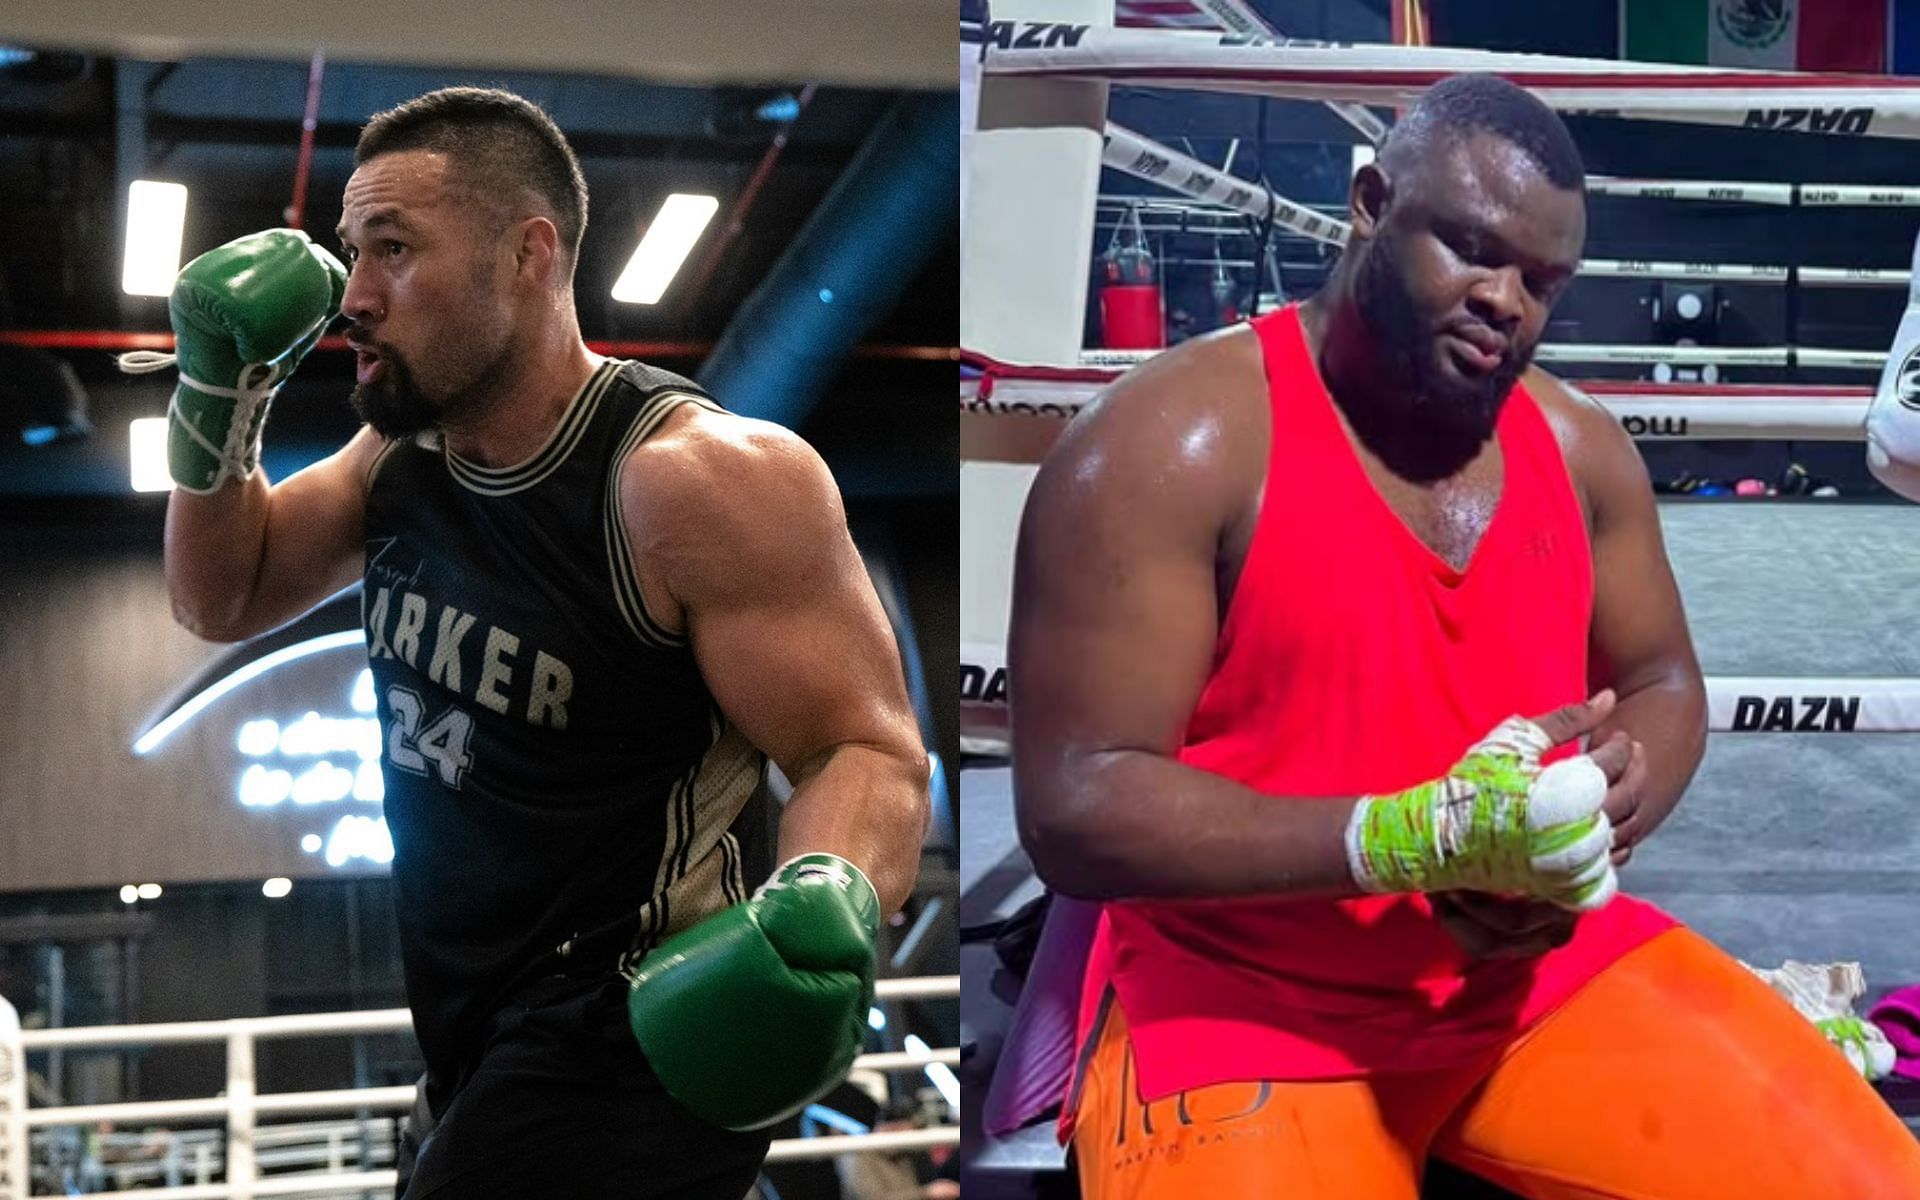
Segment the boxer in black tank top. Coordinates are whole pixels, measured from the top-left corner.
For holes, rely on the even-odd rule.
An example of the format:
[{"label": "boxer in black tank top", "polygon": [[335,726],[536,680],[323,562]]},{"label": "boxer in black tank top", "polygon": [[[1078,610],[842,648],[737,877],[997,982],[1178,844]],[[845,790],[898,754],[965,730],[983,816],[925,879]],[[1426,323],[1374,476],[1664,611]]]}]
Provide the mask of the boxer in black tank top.
[{"label": "boxer in black tank top", "polygon": [[466,1072],[486,1017],[516,985],[542,973],[610,973],[666,936],[739,900],[772,869],[772,806],[763,785],[765,758],[718,711],[685,642],[653,625],[632,591],[631,555],[613,506],[613,468],[680,404],[716,405],[687,380],[641,365],[607,360],[569,404],[552,438],[530,461],[505,471],[469,464],[428,437],[397,441],[378,459],[368,494],[363,615],[385,744],[386,796],[410,1005],[433,1078],[448,1087]]},{"label": "boxer in black tank top", "polygon": [[[297,234],[236,242],[189,339],[227,339],[226,358],[262,354],[240,381],[206,380],[175,440],[198,465],[169,502],[166,569],[176,614],[202,637],[235,641],[280,625],[358,579],[380,722],[407,995],[429,1071],[399,1174],[409,1200],[703,1196],[735,1200],[751,1185],[770,1139],[763,1127],[837,1079],[864,1037],[875,927],[910,894],[928,817],[928,768],[892,634],[848,535],[837,491],[819,458],[785,429],[730,415],[685,378],[591,354],[580,337],[571,288],[587,206],[576,158],[546,114],[512,93],[454,87],[378,115],[362,134],[338,229],[347,276]],[[258,421],[245,388],[290,371],[337,304],[359,362],[354,404],[368,424],[338,453],[275,485],[256,469]],[[793,1035],[800,994],[829,998],[811,1029]],[[770,760],[794,786],[783,807],[764,787]],[[222,432],[223,387],[239,401]],[[283,325],[305,341],[280,350]]]}]

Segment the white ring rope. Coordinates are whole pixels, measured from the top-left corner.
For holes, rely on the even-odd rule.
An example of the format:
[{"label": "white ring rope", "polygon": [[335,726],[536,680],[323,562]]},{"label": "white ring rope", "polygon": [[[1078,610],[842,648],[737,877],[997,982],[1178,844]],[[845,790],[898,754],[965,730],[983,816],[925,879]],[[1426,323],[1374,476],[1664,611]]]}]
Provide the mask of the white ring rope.
[{"label": "white ring rope", "polygon": [[[1258,220],[1270,219],[1280,228],[1328,245],[1343,246],[1351,231],[1348,224],[1217,169],[1109,121],[1105,129],[1104,165],[1177,193]],[[1586,259],[1579,264],[1579,275],[1590,278],[1650,278],[1746,284],[1908,288],[1911,270],[1896,269],[1638,260]]]},{"label": "white ring rope", "polygon": [[1461,72],[1498,72],[1557,109],[1631,118],[1751,127],[1832,136],[1920,137],[1920,81],[1906,77],[1757,71],[1427,47],[1349,46],[1182,31],[1113,29],[1047,22],[994,22],[984,69],[989,75],[1079,79],[1393,107],[1411,107],[1434,82]]},{"label": "white ring rope", "polygon": [[1907,733],[1920,731],[1920,679],[1904,678],[1867,679],[1774,677],[1708,677],[1707,684],[1710,732],[1832,733],[1837,732]]},{"label": "white ring rope", "polygon": [[[1568,383],[1606,408],[1638,440],[1679,440],[1864,441],[1866,415],[1873,391],[1860,387],[1765,385],[1652,384],[1633,381],[1594,380]],[[994,368],[989,381],[961,379],[959,397],[963,436],[963,458],[1037,463],[1058,430],[1035,432],[996,419],[1026,416],[1069,420],[1119,375],[1113,371],[1067,371],[1030,374],[1015,368]],[[975,429],[981,419],[989,427]]]},{"label": "white ring rope", "polygon": [[[119,1026],[21,1030],[13,1007],[0,997],[0,1167],[0,1200],[26,1200],[30,1129],[102,1122],[181,1122],[223,1117],[228,1121],[228,1172],[238,1176],[227,1183],[102,1193],[95,1195],[153,1200],[224,1200],[260,1196],[393,1189],[397,1177],[392,1170],[258,1178],[251,1150],[256,1116],[372,1110],[401,1113],[415,1103],[413,1086],[256,1094],[253,1070],[255,1044],[261,1039],[410,1031],[411,1015],[403,1009]],[[31,1108],[23,1059],[28,1050],[224,1042],[228,1059],[225,1095],[205,1098]],[[834,1157],[848,1153],[914,1151],[959,1144],[958,1125],[908,1131],[774,1141],[768,1161]],[[859,1055],[851,1069],[887,1073],[953,1067],[960,1059],[958,1047],[915,1052],[883,1052]],[[959,995],[959,977],[946,976],[878,980],[876,1000],[953,998]]]},{"label": "white ring rope", "polygon": [[[238,1197],[292,1196],[319,1193],[381,1192],[391,1194],[397,1183],[397,1172],[392,1169],[315,1175],[285,1175],[240,1182],[86,1193],[90,1200],[231,1200]],[[774,1162],[832,1158],[850,1154],[921,1152],[960,1144],[960,1126],[954,1125],[918,1129],[773,1141],[765,1161]]]},{"label": "white ring rope", "polygon": [[1103,159],[1106,165],[1122,172],[1155,183],[1192,198],[1207,201],[1258,220],[1271,219],[1277,226],[1316,240],[1337,245],[1344,244],[1350,227],[1344,222],[1278,196],[1254,183],[1240,179],[1110,122],[1106,126]]},{"label": "white ring rope", "polygon": [[[1243,0],[1191,0],[1197,16],[1210,20],[1215,27],[1229,33],[1252,37],[1275,38],[1283,35]],[[1331,102],[1329,108],[1370,142],[1377,145],[1384,140],[1388,132],[1386,124],[1368,110],[1357,105]]]},{"label": "white ring rope", "polygon": [[330,1193],[378,1191],[391,1194],[397,1183],[397,1173],[392,1169],[309,1176],[305,1175],[259,1179],[247,1184],[237,1182],[164,1188],[143,1188],[86,1194],[89,1200],[230,1200],[237,1197],[289,1196],[323,1192]]},{"label": "white ring rope", "polygon": [[1772,347],[1668,346],[1548,343],[1536,347],[1536,359],[1543,362],[1694,365],[1699,364],[1793,366],[1879,371],[1885,365],[1886,353],[1878,351],[1859,351],[1783,346]]},{"label": "white ring rope", "polygon": [[1579,276],[1595,278],[1653,278],[1736,284],[1793,284],[1828,287],[1909,288],[1912,272],[1903,268],[1834,267],[1656,261],[1587,259],[1580,263]]},{"label": "white ring rope", "polygon": [[1588,381],[1572,385],[1606,408],[1635,440],[1709,440],[1830,441],[1863,442],[1866,416],[1873,393],[1868,388],[1794,387],[1783,385],[1669,385],[1616,381]]},{"label": "white ring rope", "polygon": [[1587,176],[1587,192],[1591,194],[1649,199],[1718,201],[1783,206],[1795,204],[1818,207],[1920,207],[1920,188],[1882,185],[1819,184],[1653,179],[1617,177]]},{"label": "white ring rope", "polygon": [[1669,261],[1587,259],[1579,263],[1578,274],[1581,278],[1657,278],[1734,283],[1786,284],[1791,281],[1791,268],[1784,265],[1701,263]]},{"label": "white ring rope", "polygon": [[[1920,733],[1920,678],[1848,678],[1707,676],[1708,731],[1719,733]],[[1003,648],[977,644],[961,645],[961,721],[963,737],[977,746],[1007,743],[1009,738],[1007,718],[1008,671]]]},{"label": "white ring rope", "polygon": [[1585,183],[1588,194],[1648,199],[1721,201],[1784,206],[1794,203],[1795,184],[1691,180],[1666,180],[1597,176],[1589,175]]},{"label": "white ring rope", "polygon": [[[1324,244],[1342,246],[1351,229],[1348,224],[1261,188],[1111,123],[1107,127],[1103,161],[1106,166],[1224,210],[1261,221],[1271,217],[1276,226]],[[1732,284],[1908,289],[1912,271],[1902,268],[1837,267],[1646,260],[1584,259],[1577,268],[1581,278],[1665,279]],[[1109,197],[1102,203],[1126,203]]]},{"label": "white ring rope", "polygon": [[[1176,151],[1121,125],[1106,123],[1102,162],[1108,167],[1183,195],[1259,221],[1271,220],[1278,227],[1325,244],[1343,246],[1350,233],[1349,224]],[[1909,287],[1911,271],[1894,269],[1636,260],[1590,259],[1581,262],[1578,273],[1588,278],[1652,278],[1710,282],[1851,287]],[[1589,190],[1603,194],[1677,197],[1683,190],[1689,198],[1748,199],[1763,203],[1790,203],[1794,185],[1630,180],[1589,180]],[[1878,196],[1889,190],[1862,188],[1857,191]],[[1820,185],[1827,192],[1838,193],[1843,189]],[[1920,204],[1920,189],[1912,189]],[[1777,194],[1785,199],[1761,199]]]},{"label": "white ring rope", "polygon": [[1802,205],[1825,206],[1920,207],[1920,188],[1877,185],[1823,185],[1805,184],[1799,186],[1799,198]]},{"label": "white ring rope", "polygon": [[[1772,347],[1734,347],[1714,346],[1575,344],[1546,343],[1536,347],[1536,358],[1543,362],[1580,362],[1584,363],[1773,366],[1797,366],[1879,371],[1885,364],[1885,352],[1784,346]],[[1081,351],[1080,366],[1092,368],[1129,368],[1156,356],[1162,350],[1120,350],[1091,348]]]},{"label": "white ring rope", "polygon": [[1804,285],[1848,287],[1885,287],[1910,288],[1912,281],[1911,270],[1901,269],[1803,267],[1796,269],[1798,281]]}]

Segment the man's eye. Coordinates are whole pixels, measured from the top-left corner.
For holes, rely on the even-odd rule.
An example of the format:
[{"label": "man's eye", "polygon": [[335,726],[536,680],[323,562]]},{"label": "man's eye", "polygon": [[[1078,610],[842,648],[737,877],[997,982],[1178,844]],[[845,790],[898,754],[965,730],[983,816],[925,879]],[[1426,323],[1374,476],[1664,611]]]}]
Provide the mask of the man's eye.
[{"label": "man's eye", "polygon": [[1442,241],[1455,256],[1468,263],[1477,263],[1481,255],[1481,248],[1476,240],[1468,235],[1456,233],[1442,234]]},{"label": "man's eye", "polygon": [[391,240],[383,241],[383,249],[389,257],[397,256],[405,250],[404,244]]}]

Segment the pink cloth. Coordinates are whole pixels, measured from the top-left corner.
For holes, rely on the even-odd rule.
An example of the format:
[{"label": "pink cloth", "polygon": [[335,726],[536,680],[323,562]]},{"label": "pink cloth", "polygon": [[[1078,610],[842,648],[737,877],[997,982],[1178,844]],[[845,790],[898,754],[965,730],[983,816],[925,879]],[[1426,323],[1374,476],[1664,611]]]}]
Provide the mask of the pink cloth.
[{"label": "pink cloth", "polygon": [[1868,1017],[1887,1037],[1896,1051],[1894,1073],[1907,1078],[1920,1079],[1920,986],[1910,986],[1893,990],[1870,1010]]}]

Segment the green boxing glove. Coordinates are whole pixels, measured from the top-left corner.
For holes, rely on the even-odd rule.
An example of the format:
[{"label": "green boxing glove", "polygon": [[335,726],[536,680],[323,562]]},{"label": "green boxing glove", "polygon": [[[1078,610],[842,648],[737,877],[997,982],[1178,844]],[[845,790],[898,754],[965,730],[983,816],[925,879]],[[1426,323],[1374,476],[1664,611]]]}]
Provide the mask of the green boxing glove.
[{"label": "green boxing glove", "polygon": [[1354,880],[1367,892],[1424,892],[1468,890],[1529,895],[1578,911],[1598,910],[1618,893],[1617,877],[1611,861],[1611,826],[1601,807],[1608,786],[1603,771],[1584,754],[1541,768],[1540,758],[1552,745],[1539,726],[1515,716],[1501,724],[1441,778],[1393,795],[1363,797],[1355,808],[1345,838]]},{"label": "green boxing glove", "polygon": [[644,959],[631,977],[628,1010],[632,1032],[668,1094],[705,1121],[733,1130],[761,1128],[799,1111],[842,1081],[864,1042],[874,990],[874,959],[879,920],[878,896],[868,879],[852,864],[829,853],[800,855],[786,863],[750,898],[668,939]]},{"label": "green boxing glove", "polygon": [[217,490],[228,478],[248,479],[257,464],[261,431],[272,396],[309,352],[340,307],[348,273],[333,255],[296,229],[274,229],[237,239],[197,257],[181,269],[170,295],[169,312],[177,346],[174,356],[139,352],[120,357],[121,370],[137,374],[177,363],[181,377],[169,407],[168,466],[176,485],[202,495]]}]

